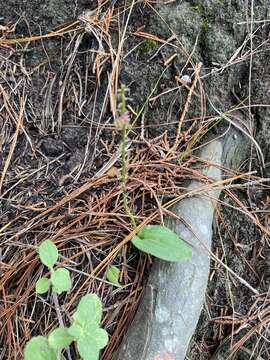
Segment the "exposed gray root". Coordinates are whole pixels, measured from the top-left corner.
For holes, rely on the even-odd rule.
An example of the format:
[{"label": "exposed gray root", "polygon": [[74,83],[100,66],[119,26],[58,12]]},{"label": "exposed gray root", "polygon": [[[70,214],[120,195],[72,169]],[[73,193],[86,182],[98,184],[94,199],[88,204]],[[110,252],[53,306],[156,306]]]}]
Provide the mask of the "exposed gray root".
[{"label": "exposed gray root", "polygon": [[[203,304],[208,279],[210,260],[209,253],[211,249],[212,225],[216,201],[220,194],[220,189],[211,189],[206,193],[187,198],[179,203],[171,209],[182,221],[172,218],[167,218],[167,225],[186,241],[193,246],[193,255],[191,260],[179,263],[166,262],[156,259],[153,266],[137,313],[122,343],[118,356],[118,360],[184,360],[190,340],[196,328]],[[218,181],[222,178],[220,165],[230,165],[233,169],[239,165],[247,153],[243,147],[243,135],[236,130],[232,129],[226,139],[212,142],[203,148],[199,155],[202,159],[209,160],[213,165],[202,170],[208,177]],[[199,181],[192,181],[188,189],[193,189],[202,185]]]}]

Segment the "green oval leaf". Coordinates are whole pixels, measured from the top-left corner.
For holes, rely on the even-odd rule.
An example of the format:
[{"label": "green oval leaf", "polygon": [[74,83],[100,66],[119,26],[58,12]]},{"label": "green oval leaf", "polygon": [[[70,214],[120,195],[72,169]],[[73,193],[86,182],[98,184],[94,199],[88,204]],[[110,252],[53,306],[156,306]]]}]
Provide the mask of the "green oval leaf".
[{"label": "green oval leaf", "polygon": [[37,281],[36,286],[36,292],[39,294],[44,294],[44,293],[48,292],[48,291],[50,287],[50,280],[48,278],[42,277]]},{"label": "green oval leaf", "polygon": [[113,285],[118,287],[122,287],[121,286],[119,282],[120,270],[115,266],[110,266],[107,271],[106,277],[109,282]]},{"label": "green oval leaf", "polygon": [[93,324],[88,324],[84,329],[83,335],[79,338],[77,343],[79,352],[83,359],[91,360],[98,359],[99,351],[99,350],[103,348],[107,345],[108,341],[108,335],[106,331],[102,329],[96,324],[91,323]]},{"label": "green oval leaf", "polygon": [[53,268],[53,267],[57,261],[58,257],[58,250],[55,244],[50,240],[44,240],[39,247],[38,252],[41,262],[49,268]]},{"label": "green oval leaf", "polygon": [[25,349],[24,350],[24,359],[27,360],[57,360],[57,356],[55,352],[49,345],[48,341],[45,337],[41,336],[36,336],[38,337],[33,337],[26,345]]},{"label": "green oval leaf", "polygon": [[181,239],[171,230],[164,226],[158,225],[146,225],[137,235],[133,237],[132,242],[135,247],[144,252],[155,256],[163,260],[175,262],[178,261],[183,261],[192,258],[192,250],[190,246],[185,242]]},{"label": "green oval leaf", "polygon": [[84,328],[86,326],[90,323],[93,323],[100,324],[101,319],[102,315],[102,305],[101,301],[97,295],[95,294],[87,294],[81,298],[76,311],[73,316],[75,321],[76,322]]},{"label": "green oval leaf", "polygon": [[70,290],[72,285],[69,271],[67,269],[63,268],[60,268],[58,269],[52,273],[51,277],[51,281],[53,286],[53,291],[60,295],[62,292]]},{"label": "green oval leaf", "polygon": [[69,333],[67,328],[63,327],[62,328],[58,328],[54,330],[50,333],[48,337],[49,346],[56,350],[60,350],[69,346],[73,340],[73,338]]},{"label": "green oval leaf", "polygon": [[93,338],[87,336],[83,336],[78,339],[77,344],[78,351],[83,360],[98,360],[99,358],[99,350],[95,341]]},{"label": "green oval leaf", "polygon": [[93,338],[95,340],[96,344],[96,345],[99,350],[103,348],[107,345],[108,341],[108,335],[106,331],[94,325],[89,325],[86,330],[88,339],[89,338]]}]

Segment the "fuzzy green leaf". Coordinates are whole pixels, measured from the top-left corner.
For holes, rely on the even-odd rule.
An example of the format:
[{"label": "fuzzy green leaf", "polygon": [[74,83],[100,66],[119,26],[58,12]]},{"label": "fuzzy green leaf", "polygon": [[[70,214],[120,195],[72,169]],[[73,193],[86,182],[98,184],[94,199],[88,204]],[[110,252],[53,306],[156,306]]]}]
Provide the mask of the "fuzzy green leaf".
[{"label": "fuzzy green leaf", "polygon": [[81,356],[82,356],[84,360],[93,360],[98,359],[99,351],[107,345],[108,341],[108,335],[106,331],[102,329],[96,324],[91,323],[93,324],[89,324],[84,328],[84,332],[83,336],[79,337],[77,344],[78,344],[78,349]]},{"label": "fuzzy green leaf", "polygon": [[88,339],[89,338],[93,338],[95,340],[97,348],[100,349],[104,348],[107,345],[108,341],[108,335],[106,331],[105,330],[98,327],[95,327],[95,325],[89,325],[86,330]]},{"label": "fuzzy green leaf", "polygon": [[36,286],[36,292],[39,294],[44,294],[44,293],[48,292],[48,291],[50,287],[50,280],[48,278],[42,277],[37,281]]},{"label": "fuzzy green leaf", "polygon": [[58,269],[52,273],[51,277],[51,281],[53,286],[53,291],[60,295],[62,292],[70,290],[72,285],[69,271],[67,269],[63,268],[60,268]]},{"label": "fuzzy green leaf", "polygon": [[39,247],[38,252],[41,262],[49,268],[53,268],[53,267],[57,261],[58,257],[58,250],[55,244],[50,240],[44,240]]},{"label": "fuzzy green leaf", "polygon": [[106,277],[109,282],[113,285],[118,287],[122,287],[121,286],[119,282],[120,270],[115,266],[110,266],[108,270],[107,271]]},{"label": "fuzzy green leaf", "polygon": [[158,225],[146,225],[137,235],[133,237],[132,242],[135,247],[144,252],[155,256],[163,260],[176,262],[177,261],[183,261],[192,258],[192,251],[190,246],[176,235],[173,231],[164,226]]},{"label": "fuzzy green leaf", "polygon": [[101,319],[102,315],[102,306],[101,302],[99,298],[96,294],[88,294],[84,296],[83,296],[78,305],[77,310],[74,314],[74,320],[84,328],[85,327],[90,323],[93,323],[100,324]]},{"label": "fuzzy green leaf", "polygon": [[83,360],[98,360],[99,358],[99,350],[94,339],[86,336],[85,336],[78,339],[77,344],[78,351]]},{"label": "fuzzy green leaf", "polygon": [[48,339],[48,340],[50,347],[56,350],[60,350],[69,346],[73,340],[73,338],[69,333],[67,328],[63,327],[62,328],[58,328],[54,330],[49,334]]},{"label": "fuzzy green leaf", "polygon": [[57,360],[57,356],[55,351],[49,346],[49,342],[48,341],[45,337],[41,336],[36,336],[38,337],[33,337],[26,345],[25,349],[24,350],[24,359],[27,360]]}]

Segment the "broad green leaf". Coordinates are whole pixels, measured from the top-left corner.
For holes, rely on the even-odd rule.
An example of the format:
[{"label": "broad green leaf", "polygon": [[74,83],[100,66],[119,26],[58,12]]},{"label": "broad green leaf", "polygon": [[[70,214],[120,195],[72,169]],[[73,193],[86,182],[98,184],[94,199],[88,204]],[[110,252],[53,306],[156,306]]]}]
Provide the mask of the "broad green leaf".
[{"label": "broad green leaf", "polygon": [[78,305],[77,310],[74,314],[74,318],[75,322],[79,323],[83,328],[89,324],[89,323],[93,323],[100,324],[101,319],[102,315],[102,306],[101,302],[99,298],[96,294],[88,294],[84,296],[83,296]]},{"label": "broad green leaf", "polygon": [[77,345],[78,351],[83,360],[98,360],[99,358],[99,349],[98,349],[96,341],[91,337],[85,336],[78,338]]},{"label": "broad green leaf", "polygon": [[98,359],[99,354],[99,350],[103,348],[107,345],[108,341],[108,335],[106,331],[102,329],[96,324],[91,323],[93,324],[89,324],[84,328],[84,332],[83,336],[79,337],[77,344],[78,344],[78,350],[83,359],[88,360],[93,360]]},{"label": "broad green leaf", "polygon": [[48,292],[48,291],[50,287],[50,280],[48,278],[42,277],[37,281],[36,286],[36,292],[39,294],[44,294],[44,293]]},{"label": "broad green leaf", "polygon": [[63,268],[60,268],[58,269],[52,273],[51,277],[51,281],[53,286],[53,291],[60,295],[62,292],[70,290],[72,285],[69,271],[67,269]]},{"label": "broad green leaf", "polygon": [[142,251],[155,256],[161,259],[168,261],[181,261],[189,259],[192,257],[192,252],[191,247],[187,244],[181,239],[171,230],[164,226],[158,225],[146,225],[137,235],[133,237],[132,242],[135,247]]},{"label": "broad green leaf", "polygon": [[38,252],[41,262],[49,268],[53,268],[53,267],[57,261],[58,257],[58,250],[55,244],[50,240],[44,240],[39,247]]},{"label": "broad green leaf", "polygon": [[24,360],[57,360],[57,356],[54,350],[49,346],[49,342],[48,341],[45,337],[41,336],[36,336],[38,337],[33,337],[26,345],[25,349],[24,350]]},{"label": "broad green leaf", "polygon": [[77,338],[78,338],[83,335],[84,330],[81,325],[80,325],[75,322],[68,328],[68,332],[72,337]]},{"label": "broad green leaf", "polygon": [[50,334],[49,333],[48,340],[50,347],[56,350],[60,350],[69,346],[73,340],[73,338],[69,333],[67,328],[63,327],[53,330]]},{"label": "broad green leaf", "polygon": [[110,266],[108,270],[107,271],[106,277],[109,282],[113,285],[118,287],[122,287],[121,286],[118,280],[119,280],[120,270],[115,266]]},{"label": "broad green leaf", "polygon": [[99,350],[103,348],[107,345],[108,341],[108,336],[107,332],[103,329],[102,329],[95,324],[89,324],[85,329],[85,337],[93,339],[96,343],[96,345]]}]

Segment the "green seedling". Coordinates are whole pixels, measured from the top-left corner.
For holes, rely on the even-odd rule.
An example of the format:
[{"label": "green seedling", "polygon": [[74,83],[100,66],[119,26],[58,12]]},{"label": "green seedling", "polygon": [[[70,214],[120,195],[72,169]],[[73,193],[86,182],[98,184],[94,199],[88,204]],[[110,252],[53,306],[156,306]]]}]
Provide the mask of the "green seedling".
[{"label": "green seedling", "polygon": [[[147,225],[133,237],[132,242],[135,247],[144,252],[152,255],[164,260],[176,262],[177,261],[182,261],[190,259],[192,256],[192,251],[190,246],[180,238],[173,231],[162,225]],[[127,88],[122,85],[120,92],[119,115],[119,116],[115,122],[115,126],[121,131],[121,139],[120,143],[121,155],[121,177],[120,181],[123,198],[123,202],[125,213],[129,218],[133,228],[136,228],[136,224],[135,217],[129,208],[129,199],[126,185],[128,177],[127,171],[126,146],[128,134],[128,130],[130,130],[130,117],[127,111],[126,100],[127,100],[126,96]],[[112,283],[117,284],[119,274],[115,268],[113,267],[107,271],[107,279]]]},{"label": "green seedling", "polygon": [[36,284],[36,292],[39,294],[43,294],[49,291],[49,290],[52,285],[52,291],[59,295],[64,292],[70,290],[72,285],[70,275],[68,270],[64,268],[59,268],[54,271],[54,267],[58,259],[59,255],[58,250],[55,244],[50,240],[45,240],[40,246],[38,250],[39,257],[42,263],[50,269],[51,275],[50,279],[43,277],[38,280]]},{"label": "green seedling", "polygon": [[[61,360],[65,359],[61,353],[63,349],[68,348],[72,342],[76,343],[78,352],[83,360],[98,360],[99,356],[100,350],[106,346],[108,342],[108,335],[106,331],[100,327],[102,315],[102,303],[96,294],[89,294],[82,297],[73,316],[73,320],[70,327],[60,327],[53,330],[47,337],[43,336],[37,336],[32,338],[26,345],[24,352],[24,360]],[[49,240],[45,240],[40,246],[38,250],[39,257],[42,263],[50,269],[51,275],[50,279],[43,277],[37,281],[36,286],[37,293],[42,294],[48,291],[52,285],[53,293],[60,294],[71,289],[71,278],[68,270],[64,268],[53,269],[59,257],[58,250],[54,243]]]},{"label": "green seedling", "polygon": [[25,360],[58,360],[58,357],[62,350],[70,346],[72,342],[76,343],[78,352],[83,360],[98,360],[99,356],[100,350],[106,346],[108,342],[108,334],[104,329],[100,328],[100,324],[102,315],[102,305],[100,300],[96,294],[88,294],[81,299],[73,316],[73,321],[70,327],[60,327],[53,330],[48,336],[48,338],[41,336],[33,337],[27,344],[24,351],[24,356]]},{"label": "green seedling", "polygon": [[140,47],[141,49],[144,53],[148,53],[150,52],[156,48],[158,44],[157,41],[156,41],[152,39],[146,39],[142,44]]}]

